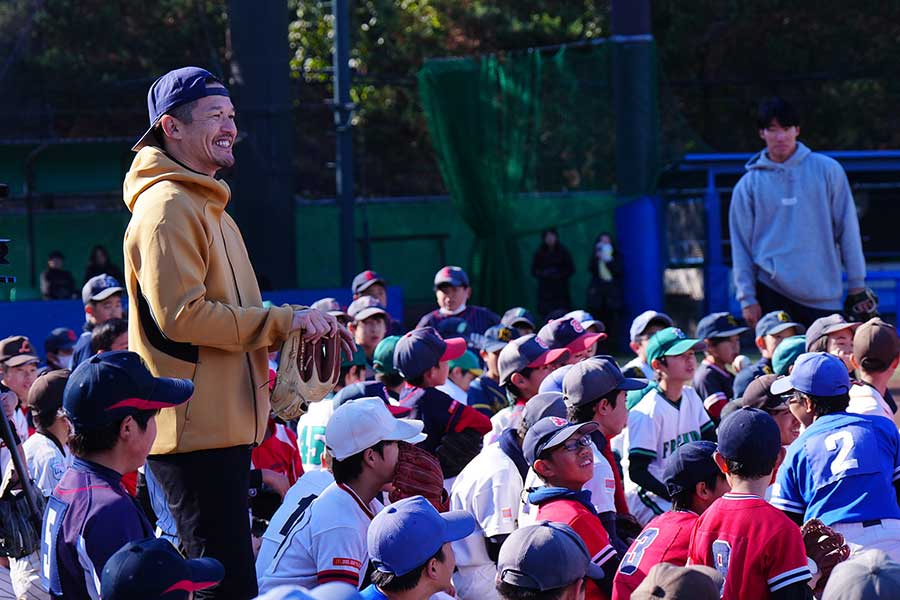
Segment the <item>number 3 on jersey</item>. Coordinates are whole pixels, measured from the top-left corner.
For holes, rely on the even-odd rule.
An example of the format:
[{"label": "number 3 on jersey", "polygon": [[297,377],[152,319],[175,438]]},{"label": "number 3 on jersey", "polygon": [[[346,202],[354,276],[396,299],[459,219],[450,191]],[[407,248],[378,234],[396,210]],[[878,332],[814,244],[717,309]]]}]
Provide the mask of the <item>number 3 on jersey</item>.
[{"label": "number 3 on jersey", "polygon": [[854,439],[850,431],[846,430],[840,430],[831,434],[824,439],[824,444],[827,451],[837,451],[837,456],[832,462],[830,466],[831,471],[834,476],[838,476],[848,469],[854,469],[858,467],[858,460],[854,458],[849,458],[854,446]]},{"label": "number 3 on jersey", "polygon": [[643,531],[635,540],[632,546],[623,558],[618,571],[625,575],[632,575],[638,568],[646,550],[653,542],[659,534],[659,528],[648,528]]}]

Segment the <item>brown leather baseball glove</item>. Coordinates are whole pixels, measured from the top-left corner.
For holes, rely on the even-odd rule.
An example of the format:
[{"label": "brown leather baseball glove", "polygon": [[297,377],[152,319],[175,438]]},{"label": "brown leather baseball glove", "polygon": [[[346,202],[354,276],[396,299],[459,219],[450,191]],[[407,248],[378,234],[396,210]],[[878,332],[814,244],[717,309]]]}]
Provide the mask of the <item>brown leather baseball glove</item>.
[{"label": "brown leather baseball glove", "polygon": [[337,384],[340,374],[342,344],[339,334],[321,338],[314,342],[309,342],[302,339],[303,330],[296,330],[290,333],[282,346],[274,388],[271,395],[271,405],[275,415],[286,421],[297,418],[306,412],[309,404],[323,399]]},{"label": "brown leather baseball glove", "polygon": [[425,450],[406,442],[399,441],[399,449],[398,466],[394,477],[392,489],[389,494],[390,502],[396,502],[405,498],[420,495],[430,502],[439,512],[446,512],[449,508],[449,495],[443,486],[444,481],[440,463],[436,457]]},{"label": "brown leather baseball glove", "polygon": [[841,534],[835,531],[818,519],[811,519],[804,524],[801,529],[807,556],[815,562],[818,568],[819,574],[814,590],[817,595],[821,594],[834,567],[848,558],[850,554],[850,550]]}]

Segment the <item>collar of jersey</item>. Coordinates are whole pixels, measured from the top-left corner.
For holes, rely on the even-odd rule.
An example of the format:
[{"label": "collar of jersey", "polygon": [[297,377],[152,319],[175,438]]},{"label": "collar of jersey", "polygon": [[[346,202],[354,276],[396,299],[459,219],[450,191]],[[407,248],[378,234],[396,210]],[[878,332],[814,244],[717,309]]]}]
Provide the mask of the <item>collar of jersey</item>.
[{"label": "collar of jersey", "polygon": [[731,500],[740,500],[761,499],[759,496],[752,494],[732,493],[730,492],[723,495],[723,499],[724,498]]},{"label": "collar of jersey", "polygon": [[79,470],[93,474],[107,481],[115,487],[121,485],[122,476],[123,475],[112,469],[91,461],[86,460],[82,458],[75,457],[73,461],[73,466]]},{"label": "collar of jersey", "polygon": [[354,490],[348,486],[342,483],[338,483],[337,486],[352,497],[356,502],[363,512],[368,516],[370,520],[375,517],[371,510],[362,500]]}]

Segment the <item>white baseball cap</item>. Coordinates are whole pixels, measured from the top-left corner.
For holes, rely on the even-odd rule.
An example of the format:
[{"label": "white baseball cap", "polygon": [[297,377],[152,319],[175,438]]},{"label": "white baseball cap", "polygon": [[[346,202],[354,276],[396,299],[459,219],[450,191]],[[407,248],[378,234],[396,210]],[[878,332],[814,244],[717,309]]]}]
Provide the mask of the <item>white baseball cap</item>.
[{"label": "white baseball cap", "polygon": [[427,436],[423,432],[424,424],[421,420],[405,419],[398,419],[392,416],[382,398],[370,397],[348,401],[337,408],[327,423],[325,435],[328,451],[336,460],[343,460],[367,449],[382,441],[405,441],[415,445],[425,440]]}]

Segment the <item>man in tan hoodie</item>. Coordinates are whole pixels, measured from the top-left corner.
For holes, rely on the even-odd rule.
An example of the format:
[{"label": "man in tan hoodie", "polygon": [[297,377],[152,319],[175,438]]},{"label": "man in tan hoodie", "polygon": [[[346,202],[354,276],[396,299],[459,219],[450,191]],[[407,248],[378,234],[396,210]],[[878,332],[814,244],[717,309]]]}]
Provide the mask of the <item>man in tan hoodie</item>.
[{"label": "man in tan hoodie", "polygon": [[291,330],[303,329],[306,340],[339,333],[348,351],[353,349],[352,337],[331,315],[317,310],[284,306],[265,309],[239,228],[225,210],[231,194],[227,183],[216,178],[217,171],[234,165],[232,147],[236,138],[235,111],[225,86],[208,71],[187,66],[168,73],[152,84],[147,98],[151,127],[133,148],[138,152],[124,181],[124,199],[132,215],[124,240],[126,286],[132,314],[129,324],[130,349],[138,352],[154,375],[192,379],[196,389],[192,399],[178,407],[162,409],[157,419],[158,433],[147,463],[164,490],[177,524],[180,539],[189,557],[210,556],[223,562],[227,573],[221,585],[202,598],[249,599],[257,594],[247,509],[251,447],[263,440],[269,412],[267,352],[278,347]]}]

